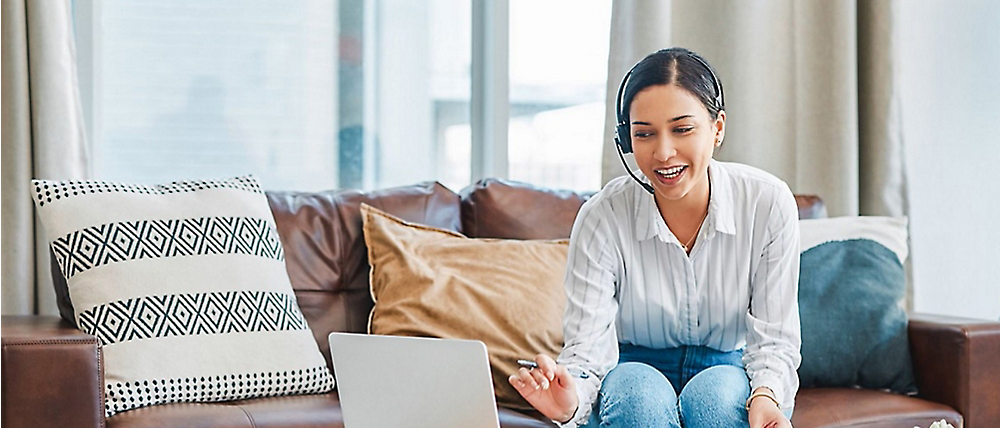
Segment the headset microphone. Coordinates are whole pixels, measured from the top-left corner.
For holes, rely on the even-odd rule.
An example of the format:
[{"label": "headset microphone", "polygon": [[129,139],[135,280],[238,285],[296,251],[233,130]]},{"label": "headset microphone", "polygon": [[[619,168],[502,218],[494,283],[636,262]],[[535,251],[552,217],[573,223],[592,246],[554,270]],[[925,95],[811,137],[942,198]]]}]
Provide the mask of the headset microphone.
[{"label": "headset microphone", "polygon": [[617,144],[617,151],[624,167],[626,171],[632,178],[648,192],[653,195],[654,189],[651,185],[640,180],[629,168],[625,160],[623,155],[621,146]]}]

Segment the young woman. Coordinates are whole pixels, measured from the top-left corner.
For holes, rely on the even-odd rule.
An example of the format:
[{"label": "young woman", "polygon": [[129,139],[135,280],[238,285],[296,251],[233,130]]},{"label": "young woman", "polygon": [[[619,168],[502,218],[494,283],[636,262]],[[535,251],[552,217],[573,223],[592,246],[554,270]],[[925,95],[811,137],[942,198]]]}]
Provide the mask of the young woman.
[{"label": "young woman", "polygon": [[[557,362],[547,355],[536,356],[537,369],[522,369],[508,380],[531,405],[554,421],[571,426],[660,427],[788,427],[798,383],[800,337],[797,298],[799,236],[796,203],[787,185],[778,178],[749,166],[713,160],[726,132],[722,85],[706,61],[688,49],[672,48],[655,52],[636,64],[624,78],[617,99],[618,130],[615,141],[622,153],[632,152],[644,179],[616,178],[582,206],[572,230],[566,277],[567,303],[564,321],[564,347]],[[570,371],[587,373],[587,378],[570,375]]]}]

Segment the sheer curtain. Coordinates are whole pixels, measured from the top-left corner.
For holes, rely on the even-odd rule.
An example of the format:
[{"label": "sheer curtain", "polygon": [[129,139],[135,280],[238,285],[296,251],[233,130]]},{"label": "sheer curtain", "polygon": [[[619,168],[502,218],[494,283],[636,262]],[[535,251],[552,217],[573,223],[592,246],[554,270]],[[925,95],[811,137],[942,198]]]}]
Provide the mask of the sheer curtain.
[{"label": "sheer curtain", "polygon": [[31,178],[62,179],[82,179],[88,176],[88,154],[78,90],[70,2],[66,0],[2,0],[2,113],[2,311],[4,315],[57,313],[49,266],[49,250],[35,217],[30,185]]}]

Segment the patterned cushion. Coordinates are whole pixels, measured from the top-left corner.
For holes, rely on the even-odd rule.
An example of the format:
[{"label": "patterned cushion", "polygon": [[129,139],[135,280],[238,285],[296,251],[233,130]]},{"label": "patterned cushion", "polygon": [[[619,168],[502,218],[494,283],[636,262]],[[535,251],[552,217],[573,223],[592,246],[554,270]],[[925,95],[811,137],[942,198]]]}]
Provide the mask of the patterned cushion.
[{"label": "patterned cushion", "polygon": [[92,181],[33,181],[38,211],[55,258],[67,282],[79,329],[99,338],[105,362],[106,416],[151,404],[224,401],[257,397],[331,391],[334,382],[294,296],[285,269],[284,254],[266,198],[255,178],[249,176],[217,181],[189,181],[150,186]]},{"label": "patterned cushion", "polygon": [[906,219],[883,217],[840,217],[827,219],[801,220],[801,257],[799,299],[802,339],[802,362],[798,372],[802,387],[859,387],[871,389],[888,389],[901,393],[914,393],[916,389],[907,337],[907,317],[902,306],[905,290],[905,277],[903,265],[907,257]]}]

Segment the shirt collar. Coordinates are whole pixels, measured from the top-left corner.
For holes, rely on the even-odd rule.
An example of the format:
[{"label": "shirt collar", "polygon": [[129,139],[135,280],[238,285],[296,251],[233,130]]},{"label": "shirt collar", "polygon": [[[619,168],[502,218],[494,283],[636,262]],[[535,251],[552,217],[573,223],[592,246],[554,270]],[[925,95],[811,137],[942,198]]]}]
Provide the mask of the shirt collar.
[{"label": "shirt collar", "polygon": [[[705,226],[708,230],[707,238],[711,238],[715,231],[731,235],[735,233],[735,222],[731,194],[732,189],[728,174],[721,162],[711,159],[709,169],[709,176],[711,189],[708,213]],[[641,241],[658,236],[665,241],[676,241],[659,212],[653,197],[636,183],[633,187],[637,199],[636,210],[636,238]]]},{"label": "shirt collar", "polygon": [[637,183],[634,187],[637,200],[635,218],[637,219],[636,226],[636,238],[640,241],[648,240],[661,233],[660,222],[665,228],[665,224],[660,215],[653,196],[640,186]]},{"label": "shirt collar", "polygon": [[711,191],[709,207],[710,229],[723,233],[733,235],[736,233],[735,224],[735,215],[733,207],[732,188],[732,183],[728,171],[726,171],[724,164],[713,159],[711,159],[709,169],[709,175],[711,186]]}]

